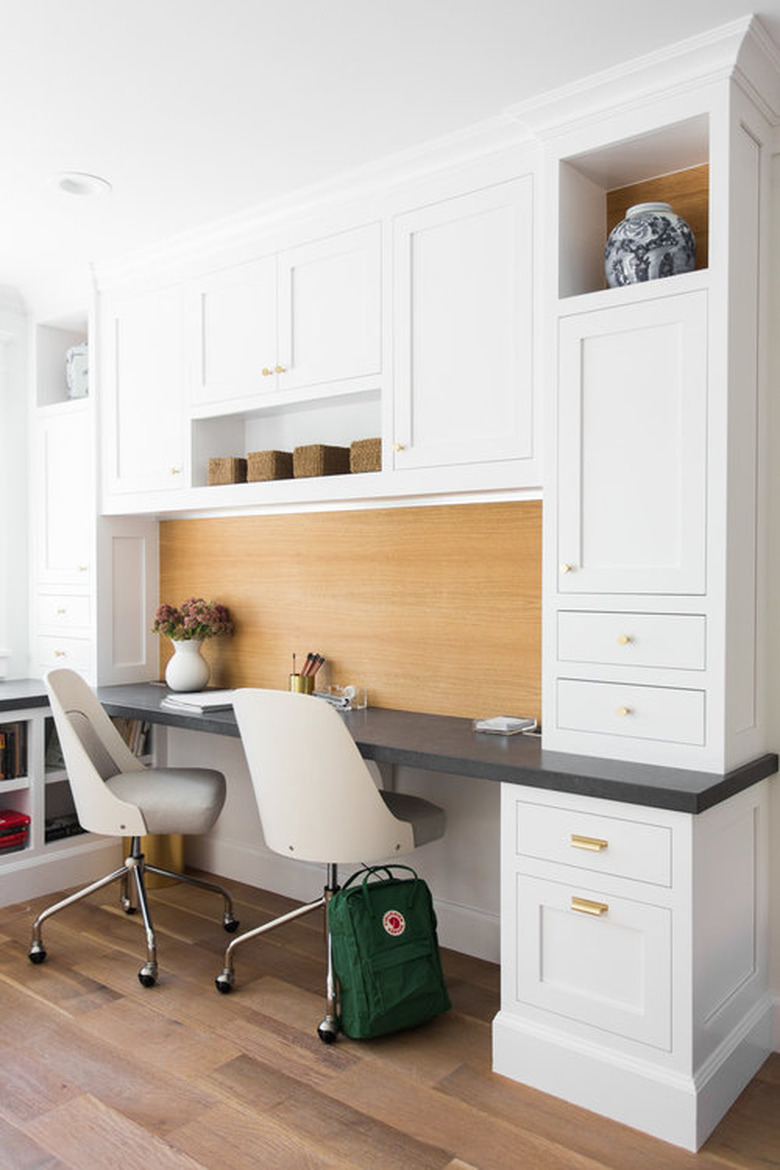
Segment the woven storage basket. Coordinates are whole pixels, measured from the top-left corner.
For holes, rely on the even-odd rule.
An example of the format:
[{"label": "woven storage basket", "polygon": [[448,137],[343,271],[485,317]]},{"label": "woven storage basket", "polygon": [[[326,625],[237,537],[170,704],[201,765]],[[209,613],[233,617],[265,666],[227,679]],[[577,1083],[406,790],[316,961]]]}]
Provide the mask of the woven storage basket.
[{"label": "woven storage basket", "polygon": [[284,479],[293,477],[293,456],[291,452],[276,450],[267,450],[256,452],[250,452],[247,457],[248,467],[247,477],[249,482],[267,481]]},{"label": "woven storage basket", "polygon": [[316,444],[294,448],[293,456],[294,477],[304,477],[342,474],[350,472],[350,449],[346,447],[332,446]]},{"label": "woven storage basket", "polygon": [[381,438],[370,438],[353,441],[350,447],[350,472],[356,473],[380,471],[382,459],[381,454]]},{"label": "woven storage basket", "polygon": [[247,462],[246,458],[230,457],[221,457],[217,458],[210,458],[208,464],[208,486],[221,485],[246,482],[247,476]]}]

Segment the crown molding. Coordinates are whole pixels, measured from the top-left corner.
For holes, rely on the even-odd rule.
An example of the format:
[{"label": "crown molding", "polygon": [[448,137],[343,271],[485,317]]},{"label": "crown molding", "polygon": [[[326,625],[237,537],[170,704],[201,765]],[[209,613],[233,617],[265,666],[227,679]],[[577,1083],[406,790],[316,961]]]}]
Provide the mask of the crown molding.
[{"label": "crown molding", "polygon": [[634,59],[510,107],[506,114],[518,121],[531,136],[543,140],[568,132],[582,123],[640,106],[653,99],[675,97],[705,84],[726,79],[734,75],[741,47],[752,32],[756,59],[773,43],[754,16],[748,16],[704,33]]},{"label": "crown molding", "polygon": [[94,263],[90,272],[94,288],[103,289],[134,279],[135,274],[226,249],[249,238],[262,238],[283,227],[340,209],[352,203],[386,195],[401,186],[527,143],[530,138],[514,118],[502,114],[337,175],[329,179],[280,196],[231,216],[210,222],[143,248]]}]

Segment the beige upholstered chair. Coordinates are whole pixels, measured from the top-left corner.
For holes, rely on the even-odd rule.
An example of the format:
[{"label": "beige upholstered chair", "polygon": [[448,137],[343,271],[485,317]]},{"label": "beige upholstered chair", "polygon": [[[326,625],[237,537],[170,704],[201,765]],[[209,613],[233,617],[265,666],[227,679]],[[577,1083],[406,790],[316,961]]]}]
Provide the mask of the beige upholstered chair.
[{"label": "beige upholstered chair", "polygon": [[105,835],[131,838],[131,850],[123,866],[44,910],[33,923],[29,960],[37,964],[47,958],[40,931],[44,920],[113,882],[120,882],[120,902],[127,914],[136,911],[128,889],[131,873],[146,934],[147,957],[137,976],[144,987],[154,985],[157,975],[156,945],[143,876],[146,870],[214,891],[224,899],[223,927],[231,933],[238,927],[229,894],[218,885],[147,863],[141,851],[141,837],[150,834],[201,834],[209,831],[221,812],[225,797],[225,777],[219,772],[201,768],[146,768],[130,751],[91,689],[77,673],[64,669],[48,672],[45,682],[79,821],[84,830]]},{"label": "beige upholstered chair", "polygon": [[327,948],[326,1014],[317,1031],[324,1042],[336,1040],[335,991],[327,929],[327,903],[338,887],[337,864],[357,865],[387,861],[443,836],[446,816],[440,807],[412,795],[379,790],[340,714],[323,700],[302,694],[258,689],[238,689],[234,694],[234,707],[267,846],[285,857],[327,865],[327,879],[322,897],[234,938],[227,947],[223,969],[216,979],[217,990],[229,993],[234,983],[233,953],[236,947],[276,927],[319,908],[325,907]]}]

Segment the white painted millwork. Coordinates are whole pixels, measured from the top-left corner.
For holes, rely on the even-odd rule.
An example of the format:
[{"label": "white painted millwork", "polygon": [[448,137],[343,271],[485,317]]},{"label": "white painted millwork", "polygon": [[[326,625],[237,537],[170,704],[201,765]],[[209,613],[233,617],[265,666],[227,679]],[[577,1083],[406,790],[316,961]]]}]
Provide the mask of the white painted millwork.
[{"label": "white painted millwork", "polygon": [[558,645],[557,654],[560,662],[576,662],[613,665],[623,667],[651,667],[684,670],[703,670],[706,665],[706,618],[702,615],[635,613],[637,612],[606,613],[559,610],[557,616]]},{"label": "white painted millwork", "polygon": [[37,451],[35,473],[41,505],[38,525],[37,574],[39,583],[87,586],[94,566],[92,535],[94,528],[93,465],[93,440],[86,402],[72,402],[41,410],[34,440]]},{"label": "white painted millwork", "polygon": [[[691,1149],[697,1149],[771,1049],[772,1005],[766,987],[768,782],[764,781],[696,816],[502,784],[502,1006],[494,1024],[494,1070]],[[572,841],[591,842],[591,848],[573,846]]]},{"label": "white painted millwork", "polygon": [[397,218],[394,224],[394,467],[403,469],[532,457],[533,451],[532,379],[533,375],[532,297],[533,293],[532,178],[526,177],[426,206]]},{"label": "white painted millwork", "polygon": [[557,484],[558,514],[558,563],[570,566],[559,578],[560,593],[704,593],[706,586],[707,309],[705,292],[663,297],[661,281],[647,286],[649,300],[561,318],[560,333]]},{"label": "white painted millwork", "polygon": [[171,286],[111,299],[102,309],[100,339],[104,363],[101,381],[106,487],[112,493],[138,492],[145,490],[169,491],[185,487],[188,471],[184,443],[185,428],[183,390],[183,298],[181,286]]},{"label": "white painted millwork", "polygon": [[302,244],[256,260],[199,276],[187,283],[187,348],[191,404],[199,408],[227,405],[233,410],[248,409],[259,396],[378,374],[381,366],[380,295],[381,225],[373,224]]}]

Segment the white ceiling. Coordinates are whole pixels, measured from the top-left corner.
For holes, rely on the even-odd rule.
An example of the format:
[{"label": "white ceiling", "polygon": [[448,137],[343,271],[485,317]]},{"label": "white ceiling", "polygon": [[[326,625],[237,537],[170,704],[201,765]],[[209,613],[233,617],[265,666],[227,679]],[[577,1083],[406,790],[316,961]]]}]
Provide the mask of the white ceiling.
[{"label": "white ceiling", "polygon": [[[426,141],[497,116],[516,102],[756,11],[775,41],[780,45],[780,0],[530,0],[0,0],[0,285],[15,287],[34,309],[72,309],[87,296],[89,261],[112,257],[258,205]],[[114,193],[102,199],[67,198],[49,183],[52,176],[64,169],[96,173],[110,179]]]}]

